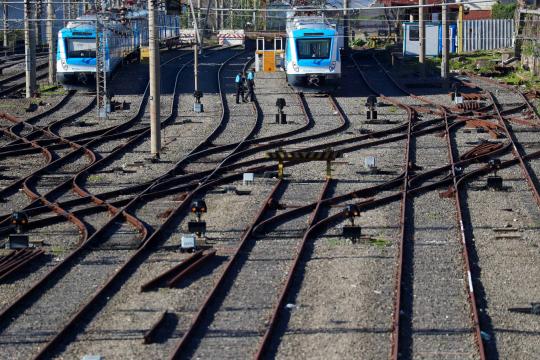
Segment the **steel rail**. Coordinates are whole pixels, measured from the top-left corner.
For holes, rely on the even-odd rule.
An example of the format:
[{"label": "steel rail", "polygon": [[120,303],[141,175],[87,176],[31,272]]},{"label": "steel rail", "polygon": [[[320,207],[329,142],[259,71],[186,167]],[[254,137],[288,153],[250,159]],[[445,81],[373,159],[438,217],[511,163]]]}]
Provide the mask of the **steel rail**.
[{"label": "steel rail", "polygon": [[[62,261],[56,265],[42,278],[35,283],[30,289],[26,291],[0,312],[0,319],[2,319],[5,327],[9,318],[10,322],[14,312],[19,304],[36,295],[41,287],[49,284],[49,281],[54,275],[61,274],[65,267],[70,265],[70,262],[74,260],[80,253],[88,247],[90,238],[84,242],[72,252]],[[145,102],[144,99],[141,103],[141,108],[138,113],[139,117],[142,113],[142,107]],[[133,220],[139,223],[141,222],[137,219],[130,219],[128,216],[127,221]],[[121,127],[126,124],[122,124],[117,127]],[[134,121],[133,119],[129,121]]]},{"label": "steel rail", "polygon": [[[394,306],[392,316],[392,333],[391,358],[397,360],[400,356],[400,340],[403,335],[401,331],[402,326],[401,304],[403,300],[403,291],[404,255],[407,239],[409,198],[408,199],[409,187],[409,171],[412,165],[410,160],[411,148],[411,132],[413,125],[416,120],[416,111],[410,107],[381,94],[385,100],[390,102],[406,110],[408,115],[408,125],[405,146],[404,171],[400,207],[400,236],[395,279],[396,279],[394,301]],[[365,84],[375,93],[378,93],[370,84],[355,58],[351,56],[352,59]]]},{"label": "steel rail", "polygon": [[[138,250],[124,262],[122,266],[107,279],[106,283],[99,288],[92,296],[75,314],[71,316],[66,325],[46,344],[33,359],[40,359],[47,358],[53,352],[55,347],[68,335],[73,336],[73,330],[83,316],[88,314],[103,296],[109,290],[127,273],[132,265],[137,261],[146,256],[161,236],[165,228],[169,226],[173,218],[178,216],[182,212],[186,210],[191,199],[197,194],[208,188],[214,186],[222,181],[218,179],[205,184],[201,184],[187,195],[182,203],[174,209],[161,226],[153,232],[149,236],[142,239],[142,243]],[[134,208],[145,194],[149,193],[161,177],[154,180],[154,182],[123,207],[122,212],[126,214]],[[178,86],[179,76],[182,71],[178,71],[175,81],[175,91]],[[105,226],[112,224],[119,213],[116,213]],[[231,57],[224,62],[222,66],[239,55],[238,54]],[[168,175],[173,170],[169,170],[163,177]],[[98,231],[105,229],[102,226]],[[92,238],[97,234],[95,232]],[[89,244],[90,238],[87,242]],[[188,155],[184,159],[190,156]]]},{"label": "steel rail", "polygon": [[501,114],[500,109],[500,105],[496,99],[490,91],[485,91],[489,99],[493,104],[493,107],[496,113],[498,122],[503,128],[507,136],[511,143],[512,151],[514,158],[518,160],[522,173],[525,178],[532,193],[534,199],[538,207],[540,208],[540,194],[532,177],[529,168],[525,162],[522,153],[517,146],[515,135],[510,130],[507,123],[505,117]]},{"label": "steel rail", "polygon": [[[457,220],[460,230],[460,234],[462,246],[462,253],[466,274],[466,282],[468,286],[466,286],[471,314],[471,319],[475,335],[475,342],[478,348],[479,355],[482,360],[486,358],[485,348],[483,342],[481,334],[481,327],[478,313],[477,302],[475,295],[474,286],[472,282],[470,257],[468,248],[471,246],[470,239],[467,238],[464,226],[463,212],[463,208],[459,191],[459,177],[456,173],[456,166],[460,163],[455,161],[454,156],[454,150],[451,139],[451,131],[452,125],[456,125],[456,122],[450,126],[447,107],[437,104],[421,96],[415,95],[406,89],[396,80],[392,76],[375,57],[373,57],[386,74],[399,89],[405,94],[432,106],[439,108],[444,115],[445,127],[445,136],[447,140],[448,154],[451,170],[453,185],[453,194]],[[473,118],[462,115],[464,123]],[[512,143],[508,143],[500,147],[501,150],[509,147]],[[492,154],[494,152],[487,152],[484,157]]]},{"label": "steel rail", "polygon": [[[27,72],[23,71],[9,76],[2,79],[0,79],[0,87],[7,83],[17,80],[24,77],[26,73]],[[48,67],[48,63],[41,63],[43,64],[36,65],[36,70],[40,70],[44,69]],[[10,67],[13,66],[12,64]],[[4,67],[3,66],[2,71]]]},{"label": "steel rail", "polygon": [[[25,87],[25,82],[23,81],[24,82],[19,82],[12,85],[5,89],[0,90],[0,97],[4,97],[17,91]],[[47,71],[36,74],[36,80],[40,80],[46,78],[48,75],[48,69]]]},{"label": "steel rail", "polygon": [[327,179],[324,184],[323,188],[308,221],[308,226],[297,249],[294,259],[290,267],[284,284],[281,288],[278,298],[277,303],[274,305],[271,317],[265,332],[258,345],[258,348],[254,357],[256,359],[262,359],[266,353],[272,337],[276,329],[280,317],[285,306],[284,306],[291,289],[294,279],[295,274],[297,273],[300,266],[300,261],[304,255],[307,243],[311,240],[311,229],[318,220],[323,205],[323,201],[326,197],[331,186],[335,186],[336,182],[331,179]]},{"label": "steel rail", "polygon": [[[467,282],[468,284],[467,291],[469,302],[471,309],[471,319],[475,334],[475,341],[477,345],[479,354],[481,359],[485,359],[485,351],[482,340],[481,331],[478,313],[471,276],[471,270],[468,250],[467,247],[469,243],[466,238],[463,222],[462,209],[457,186],[458,186],[455,169],[456,163],[453,158],[452,147],[450,141],[450,127],[448,121],[448,112],[446,108],[422,97],[414,94],[407,90],[396,80],[392,76],[373,55],[373,58],[391,81],[398,89],[406,95],[412,97],[438,109],[444,115],[445,125],[445,131],[447,138],[452,176],[451,177],[456,191],[454,194],[457,218],[460,228],[460,232],[463,248],[462,254],[467,276]],[[392,355],[395,360],[399,357],[399,345],[394,344]]]},{"label": "steel rail", "polygon": [[279,179],[263,203],[262,207],[260,208],[248,229],[244,233],[236,250],[222,272],[214,286],[199,309],[197,313],[192,320],[188,328],[176,345],[174,349],[169,356],[169,359],[178,359],[190,339],[193,335],[196,329],[208,311],[211,303],[216,300],[217,294],[223,286],[226,279],[231,274],[234,264],[237,262],[242,251],[245,247],[252,234],[254,228],[262,219],[270,207],[270,204],[276,200],[276,195],[286,184],[286,180]]}]

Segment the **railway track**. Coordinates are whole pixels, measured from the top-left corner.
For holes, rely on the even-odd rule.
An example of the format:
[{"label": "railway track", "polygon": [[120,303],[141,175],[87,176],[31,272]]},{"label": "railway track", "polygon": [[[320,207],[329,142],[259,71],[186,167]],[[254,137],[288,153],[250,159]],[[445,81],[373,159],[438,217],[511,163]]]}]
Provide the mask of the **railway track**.
[{"label": "railway track", "polygon": [[[487,141],[480,135],[480,143],[471,141],[464,144],[462,140],[458,142],[450,131],[458,125],[447,110],[451,105],[446,104],[442,105],[431,103],[444,111],[447,125],[446,135],[449,149],[449,160],[453,164],[452,169],[455,185],[447,192],[448,196],[454,197],[459,221],[461,228],[460,234],[464,244],[463,251],[464,261],[468,270],[468,289],[472,310],[472,319],[476,325],[476,342],[480,349],[480,357],[498,357],[497,333],[494,329],[491,316],[486,312],[490,299],[486,299],[485,285],[480,270],[478,252],[485,252],[484,247],[478,244],[478,236],[485,236],[485,231],[471,229],[482,229],[486,226],[475,213],[475,209],[484,209],[487,204],[483,207],[476,204],[485,203],[486,199],[479,200],[477,192],[490,195],[486,196],[491,199],[493,195],[481,189],[486,187],[474,182],[473,191],[462,186],[467,176],[461,177],[458,171],[463,171],[455,165],[454,156],[458,156],[462,159],[476,149],[480,148]],[[491,81],[478,78],[470,85],[486,89],[486,82],[491,83],[491,89],[479,96],[487,101],[487,105],[480,105],[480,110],[474,111],[458,110],[460,120],[473,120],[472,115],[486,122],[482,124],[472,122],[477,125],[489,126],[496,130],[490,134],[502,138],[502,142],[489,145],[493,148],[499,147],[506,150],[511,149],[513,156],[503,153],[497,157],[504,163],[519,164],[522,170],[523,178],[528,182],[531,196],[527,199],[523,198],[523,203],[528,203],[537,198],[535,174],[529,166],[525,153],[519,151],[520,145],[516,143],[516,138],[510,129],[521,126],[525,128],[524,134],[532,136],[528,129],[533,129],[538,120],[537,115],[525,97],[517,91],[510,88],[495,84]],[[513,95],[509,97],[507,93],[503,97],[506,103],[502,105],[497,102],[494,94],[501,94],[508,91]],[[494,217],[491,227],[497,228],[496,217],[500,222],[501,216],[498,211]],[[511,348],[515,353],[524,353],[506,344],[502,347],[507,351]],[[487,168],[479,165],[470,165],[470,169],[483,169]],[[471,242],[471,238],[476,238],[476,243]],[[507,177],[511,172],[503,171]],[[503,313],[510,319],[508,312]],[[425,100],[410,94],[418,99]],[[516,119],[514,114],[519,114]],[[501,257],[498,261],[504,261]]]},{"label": "railway track", "polygon": [[[354,61],[360,73],[370,69],[369,79],[364,76],[365,86],[372,89],[361,96],[383,93],[384,116],[395,120],[380,124],[360,121],[345,99],[331,95],[315,96],[291,93],[258,93],[256,103],[232,105],[231,77],[249,64],[249,56],[231,49],[208,54],[207,75],[219,96],[211,96],[213,104],[204,104],[211,114],[188,116],[190,89],[179,85],[181,74],[192,66],[189,57],[164,64],[163,71],[171,74],[165,87],[163,122],[164,130],[198,126],[197,121],[219,118],[217,127],[201,126],[203,136],[189,140],[187,145],[173,137],[167,140],[163,158],[156,164],[144,164],[145,170],[131,168],[119,182],[116,174],[122,164],[134,163],[148,147],[148,125],[145,96],[131,120],[87,134],[59,135],[64,123],[49,122],[48,115],[5,128],[16,140],[0,148],[0,157],[43,153],[50,165],[19,180],[33,201],[25,210],[31,217],[29,228],[37,233],[68,220],[81,232],[80,240],[47,275],[34,281],[35,286],[1,312],[0,340],[8,353],[38,358],[56,356],[79,357],[92,350],[109,348],[107,356],[116,356],[119,349],[152,357],[234,357],[291,354],[292,330],[307,313],[297,301],[307,301],[303,283],[312,281],[313,257],[329,237],[340,236],[340,225],[348,219],[342,207],[355,202],[367,219],[401,212],[399,229],[385,230],[394,240],[387,259],[372,263],[383,273],[372,279],[388,279],[396,268],[396,289],[362,284],[359,295],[380,291],[388,305],[360,322],[386,318],[387,326],[366,332],[367,353],[377,354],[382,339],[393,358],[439,355],[467,358],[484,358],[484,343],[480,331],[493,332],[477,308],[485,309],[483,296],[475,298],[476,289],[483,289],[475,270],[476,250],[470,231],[474,221],[467,212],[466,185],[493,171],[481,162],[494,157],[501,158],[500,172],[525,163],[530,171],[540,151],[524,152],[508,122],[515,112],[517,100],[499,108],[494,96],[491,115],[499,118],[498,130],[507,135],[498,145],[471,145],[463,152],[455,135],[477,114],[470,111],[450,112],[448,107],[415,95],[406,90],[373,60]],[[339,180],[308,182],[292,180],[262,180],[251,187],[256,194],[237,195],[230,185],[240,187],[243,172],[268,173],[275,169],[263,153],[282,147],[297,151],[323,150],[330,146],[350,159],[379,153],[392,170],[378,174],[361,174],[362,180],[338,168]],[[209,224],[208,241],[218,252],[204,275],[192,275],[165,292],[139,292],[140,287],[178,260],[178,239],[185,231],[191,200],[204,196],[213,216],[224,218]],[[269,125],[276,96],[284,96],[294,108],[292,125],[276,129]],[[287,171],[295,180],[305,174],[322,177],[323,165],[285,163]],[[122,317],[122,339],[106,339],[99,334],[115,330],[107,319],[128,312],[130,318]],[[237,220],[245,230],[226,222],[244,206],[247,215]],[[0,216],[0,234],[9,234],[8,213]],[[32,343],[19,343],[16,335],[33,331]],[[46,175],[64,168],[65,174],[49,184]],[[63,307],[49,312],[60,298],[72,300]],[[147,315],[133,310],[150,303],[154,305]],[[90,162],[73,168],[86,155]],[[341,343],[350,346],[351,337],[345,336]],[[152,341],[154,335],[163,341],[145,346]],[[332,345],[332,334],[323,340]],[[366,244],[357,247],[369,253]],[[447,214],[455,213],[456,222]]]},{"label": "railway track", "polygon": [[[465,235],[463,231],[463,222],[458,192],[455,199],[458,223],[448,222],[446,215],[451,209],[435,194],[429,193],[414,198],[408,205],[406,198],[402,204],[402,217],[403,225],[401,253],[398,268],[398,292],[396,298],[393,357],[413,357],[436,353],[441,354],[454,354],[466,358],[485,357],[478,321],[474,292],[470,278],[470,268]],[[452,169],[452,178],[455,179],[455,164],[453,160],[452,147],[432,137],[428,143],[415,138],[409,145],[414,147],[413,158],[409,160],[416,168],[425,166],[425,156],[420,156],[422,149],[429,149],[428,157],[437,164],[444,160],[445,152],[449,158]],[[401,87],[386,70],[381,67],[394,85],[397,93],[412,95]],[[437,106],[418,97],[411,96],[417,109],[422,101],[431,106]],[[439,302],[433,299],[433,292],[437,297],[447,299],[444,306],[438,306]],[[462,237],[463,245],[453,239],[452,233]],[[464,261],[467,272],[460,274],[461,261]],[[468,292],[465,292],[462,283],[466,279],[469,284]],[[443,108],[442,111],[448,132],[448,117]],[[436,326],[441,326],[437,332],[440,337],[434,337],[433,330]],[[470,324],[469,315],[471,309],[474,322]],[[436,262],[438,269],[434,267],[433,258],[440,259]],[[433,159],[438,152],[442,157]],[[439,204],[430,212],[434,204]],[[454,296],[461,291],[462,296]],[[451,139],[449,131],[446,138]],[[437,252],[432,250],[436,244]],[[460,260],[462,251],[464,255]],[[436,151],[436,145],[440,150]]]}]

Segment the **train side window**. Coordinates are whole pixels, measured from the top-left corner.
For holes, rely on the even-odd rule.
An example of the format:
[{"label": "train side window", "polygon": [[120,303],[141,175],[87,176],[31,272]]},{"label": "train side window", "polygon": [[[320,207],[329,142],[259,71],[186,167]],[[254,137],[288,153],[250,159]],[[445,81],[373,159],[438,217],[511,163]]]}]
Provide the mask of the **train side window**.
[{"label": "train side window", "polygon": [[417,26],[410,26],[409,29],[409,37],[410,41],[419,41],[419,27]]}]

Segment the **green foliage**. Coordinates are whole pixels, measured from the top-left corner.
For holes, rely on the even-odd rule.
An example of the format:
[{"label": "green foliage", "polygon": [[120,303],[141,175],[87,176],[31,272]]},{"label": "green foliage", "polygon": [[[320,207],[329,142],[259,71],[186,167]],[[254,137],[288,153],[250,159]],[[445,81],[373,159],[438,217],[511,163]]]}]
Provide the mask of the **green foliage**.
[{"label": "green foliage", "polygon": [[370,240],[369,240],[371,244],[376,246],[379,247],[386,247],[391,246],[391,241],[387,239],[383,236],[379,235],[378,237],[374,238],[370,238]]},{"label": "green foliage", "polygon": [[522,54],[526,56],[531,56],[540,57],[540,47],[536,42],[532,41],[524,41],[522,48]]},{"label": "green foliage", "polygon": [[514,18],[514,14],[516,9],[516,3],[505,4],[497,3],[492,8],[492,18],[495,19],[510,19]]},{"label": "green foliage", "polygon": [[63,95],[66,93],[65,89],[56,85],[40,84],[39,87],[38,91],[42,96]]},{"label": "green foliage", "polygon": [[482,75],[490,75],[496,72],[496,65],[495,63],[490,61],[487,61],[483,63],[481,64],[483,65],[477,66],[478,72]]},{"label": "green foliage", "polygon": [[350,44],[351,47],[362,47],[367,44],[367,41],[364,40],[359,38],[355,38],[357,39],[352,40]]},{"label": "green foliage", "polygon": [[98,175],[90,175],[87,180],[88,180],[89,183],[95,183],[99,182],[103,180],[103,177]]}]

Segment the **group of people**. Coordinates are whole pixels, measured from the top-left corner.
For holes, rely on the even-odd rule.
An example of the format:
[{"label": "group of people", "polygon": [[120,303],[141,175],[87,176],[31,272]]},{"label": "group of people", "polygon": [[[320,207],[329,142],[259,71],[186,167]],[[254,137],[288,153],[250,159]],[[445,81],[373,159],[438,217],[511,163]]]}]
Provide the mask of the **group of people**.
[{"label": "group of people", "polygon": [[243,102],[247,102],[248,100],[252,102],[254,97],[254,86],[255,88],[254,78],[255,74],[254,69],[250,69],[247,73],[243,73],[239,72],[235,77],[236,89],[236,103],[239,104],[241,98]]}]

